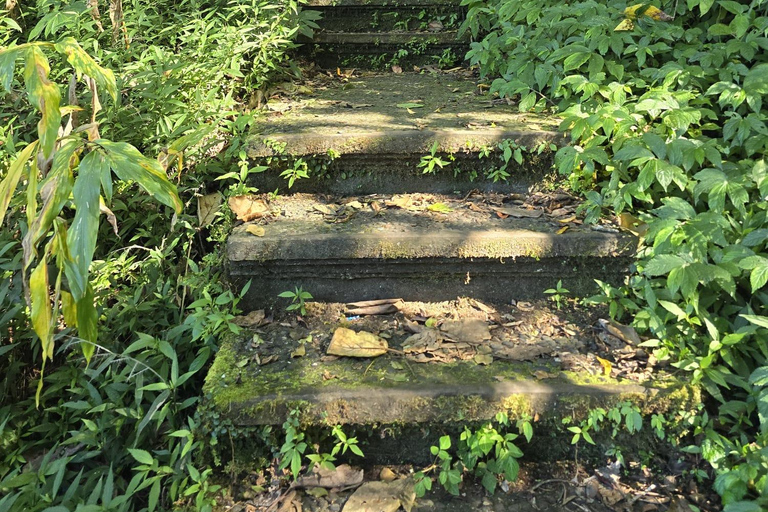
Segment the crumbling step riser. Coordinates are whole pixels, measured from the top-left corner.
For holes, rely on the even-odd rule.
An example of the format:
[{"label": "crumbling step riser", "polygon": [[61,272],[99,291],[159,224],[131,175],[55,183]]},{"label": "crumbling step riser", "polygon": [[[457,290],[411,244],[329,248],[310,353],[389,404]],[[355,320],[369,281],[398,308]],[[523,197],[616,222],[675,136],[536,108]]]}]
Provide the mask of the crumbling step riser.
[{"label": "crumbling step riser", "polygon": [[443,30],[457,29],[464,18],[465,10],[452,5],[435,5],[413,6],[407,5],[393,6],[371,5],[356,5],[358,6],[325,7],[311,7],[321,14],[321,18],[317,23],[320,28],[318,32],[324,31],[331,32],[407,32],[411,31],[428,32],[439,32]]},{"label": "crumbling step riser", "polygon": [[313,260],[309,261],[231,262],[230,277],[240,286],[251,280],[251,287],[242,304],[246,309],[254,309],[275,304],[279,293],[299,286],[311,293],[316,300],[331,302],[345,302],[399,297],[415,301],[451,300],[462,295],[490,301],[530,300],[544,296],[544,290],[554,287],[560,279],[573,296],[589,296],[596,292],[595,279],[616,284],[622,283],[631,262],[629,258],[519,258],[512,260],[478,258],[464,261],[436,258],[413,260]]},{"label": "crumbling step riser", "polygon": [[424,155],[382,154],[346,154],[332,161],[325,156],[303,157],[310,167],[309,178],[299,179],[289,188],[285,177],[280,174],[292,165],[290,161],[276,163],[265,158],[253,159],[254,165],[263,165],[269,167],[268,171],[250,176],[250,184],[262,192],[278,190],[282,193],[327,193],[340,195],[391,194],[425,192],[438,194],[467,193],[471,191],[511,193],[524,194],[536,188],[546,181],[553,182],[558,178],[550,171],[554,153],[547,152],[540,155],[529,155],[521,166],[515,163],[508,164],[505,170],[509,175],[507,179],[494,181],[490,174],[502,166],[501,160],[495,157],[480,159],[477,152],[455,154],[437,154],[440,159],[450,163],[443,168],[427,174],[418,166]]}]

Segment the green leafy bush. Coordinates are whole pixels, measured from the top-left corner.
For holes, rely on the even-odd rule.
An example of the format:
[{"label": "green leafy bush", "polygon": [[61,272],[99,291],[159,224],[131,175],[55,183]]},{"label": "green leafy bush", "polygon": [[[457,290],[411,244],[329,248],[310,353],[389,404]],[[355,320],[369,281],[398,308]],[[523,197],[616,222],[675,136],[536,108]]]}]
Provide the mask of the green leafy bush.
[{"label": "green leafy bush", "polygon": [[[749,374],[765,364],[768,353],[768,244],[768,127],[768,105],[763,100],[768,92],[768,5],[765,1],[691,0],[657,5],[674,19],[658,22],[643,14],[635,17],[633,30],[617,30],[632,2],[588,0],[565,4],[552,1],[463,0],[470,10],[463,28],[476,38],[467,56],[492,82],[491,91],[518,99],[521,111],[555,112],[563,118],[561,128],[570,133],[573,143],[557,152],[556,166],[586,198],[587,219],[594,222],[601,214],[631,214],[639,223],[643,234],[635,270],[626,287],[619,290],[603,287],[607,293],[597,299],[610,304],[613,313],[627,317],[649,334],[657,356],[692,374],[721,404],[724,427],[709,433],[714,441],[708,460],[728,460],[717,468],[722,472],[740,461],[752,439],[764,448],[766,437],[750,435],[755,418]],[[768,500],[762,481],[732,471],[729,478],[743,483],[738,493],[717,487],[729,505],[748,496]]]}]

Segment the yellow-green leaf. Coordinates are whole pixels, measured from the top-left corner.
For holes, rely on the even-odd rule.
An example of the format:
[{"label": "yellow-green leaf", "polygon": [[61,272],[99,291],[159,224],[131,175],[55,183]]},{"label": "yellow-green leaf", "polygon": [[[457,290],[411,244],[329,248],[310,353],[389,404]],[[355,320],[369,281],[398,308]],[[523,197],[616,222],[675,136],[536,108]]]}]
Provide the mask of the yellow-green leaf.
[{"label": "yellow-green leaf", "polygon": [[61,298],[62,312],[65,324],[69,327],[77,328],[77,306],[72,294],[65,290],[61,290]]},{"label": "yellow-green leaf", "polygon": [[110,166],[120,179],[135,181],[158,201],[173,208],[179,214],[182,209],[182,202],[178,196],[176,188],[168,179],[161,165],[156,161],[145,157],[133,146],[124,142],[114,142],[101,139],[94,142],[106,151]]},{"label": "yellow-green leaf", "polygon": [[99,66],[93,58],[88,53],[83,50],[74,38],[70,37],[66,37],[55,44],[56,50],[64,54],[72,67],[79,73],[87,75],[92,78],[94,78],[99,86],[105,88],[113,99],[117,101],[117,88],[114,73],[109,69]]},{"label": "yellow-green leaf", "polygon": [[31,317],[33,329],[40,339],[41,343],[43,359],[49,358],[52,359],[54,346],[52,332],[52,318],[51,305],[49,297],[49,284],[47,263],[45,257],[31,273],[29,285],[31,305]]},{"label": "yellow-green leaf", "polygon": [[25,46],[15,46],[0,50],[0,83],[5,91],[10,92],[11,85],[15,68],[16,61],[21,57],[26,50]]},{"label": "yellow-green leaf", "polygon": [[67,165],[57,163],[59,155],[67,152],[62,149],[55,155],[51,171],[47,178],[41,183],[40,192],[42,199],[42,208],[32,223],[23,241],[24,253],[24,269],[30,264],[32,257],[35,253],[37,243],[49,230],[54,220],[60,213],[70,196],[73,184],[72,174],[67,158]]},{"label": "yellow-green leaf", "polygon": [[37,142],[33,142],[23,149],[11,165],[5,178],[0,183],[0,225],[2,224],[12,197],[15,191],[19,181],[22,176],[27,163],[37,148]]},{"label": "yellow-green leaf", "polygon": [[67,235],[67,242],[72,265],[67,266],[67,276],[75,300],[80,300],[83,296],[88,281],[89,269],[95,249],[98,231],[100,207],[99,199],[100,195],[100,180],[102,173],[109,167],[106,159],[100,151],[92,151],[83,158],[79,166],[78,176],[73,187],[73,195],[76,213]]},{"label": "yellow-green leaf", "polygon": [[38,134],[43,155],[47,158],[52,153],[58,134],[61,122],[60,105],[60,91],[57,85],[48,80],[50,69],[48,60],[38,46],[31,46],[26,52],[26,58],[24,74],[25,83],[30,102],[41,112],[41,119],[38,123]]}]

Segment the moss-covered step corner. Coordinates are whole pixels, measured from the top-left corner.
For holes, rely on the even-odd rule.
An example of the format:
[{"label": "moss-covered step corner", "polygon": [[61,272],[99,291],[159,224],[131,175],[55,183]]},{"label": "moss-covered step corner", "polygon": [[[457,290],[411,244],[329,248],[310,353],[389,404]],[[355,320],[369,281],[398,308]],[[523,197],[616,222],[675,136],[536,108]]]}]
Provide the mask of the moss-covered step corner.
[{"label": "moss-covered step corner", "polygon": [[[567,142],[558,131],[559,119],[544,115],[518,113],[516,106],[495,98],[467,71],[452,72],[356,73],[349,77],[318,77],[299,90],[304,92],[270,100],[264,115],[257,120],[247,146],[248,157],[270,166],[269,171],[254,176],[253,184],[262,190],[287,190],[286,180],[280,174],[295,167],[300,158],[309,176],[295,181],[290,190],[302,192],[320,191],[347,194],[389,193],[411,191],[438,192],[479,189],[493,189],[523,192],[541,181],[551,171],[551,147]],[[500,143],[522,148],[522,163],[501,160]],[[425,174],[423,157],[439,157],[443,163]],[[503,165],[508,178],[500,180],[492,172]]]}]

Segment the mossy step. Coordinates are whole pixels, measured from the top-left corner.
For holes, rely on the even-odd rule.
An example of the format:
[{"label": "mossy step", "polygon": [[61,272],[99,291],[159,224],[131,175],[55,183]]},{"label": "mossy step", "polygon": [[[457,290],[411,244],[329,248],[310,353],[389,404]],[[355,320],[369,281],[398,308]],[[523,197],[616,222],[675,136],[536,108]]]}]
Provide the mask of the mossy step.
[{"label": "mossy step", "polygon": [[[297,158],[317,157],[309,165],[310,178],[296,181],[292,190],[309,192],[360,193],[426,191],[439,192],[491,188],[523,192],[540,180],[551,164],[550,153],[537,151],[552,144],[563,144],[566,140],[557,131],[559,119],[544,115],[520,114],[515,106],[498,100],[485,92],[470,71],[453,72],[393,73],[355,73],[351,76],[318,76],[300,90],[311,92],[269,101],[266,114],[258,121],[247,148],[248,156],[258,160],[270,160],[274,170],[257,175],[253,183],[263,190],[286,189],[286,182],[278,175]],[[503,164],[496,158],[487,157],[503,140],[527,148],[523,153],[523,163],[508,162],[506,168],[510,175],[507,181],[486,181],[485,175]],[[450,163],[435,174],[426,174],[418,165],[422,158],[434,151],[437,156]]]},{"label": "mossy step", "polygon": [[[545,441],[543,457],[558,447],[546,447],[547,430],[565,430],[559,419],[567,417],[576,425],[596,407],[610,408],[629,401],[645,416],[691,410],[700,402],[699,389],[669,375],[647,357],[636,369],[623,374],[614,368],[610,377],[605,376],[599,359],[618,360],[611,351],[621,352],[625,361],[628,351],[597,345],[595,331],[577,320],[572,323],[566,319],[575,314],[550,310],[542,303],[529,304],[524,311],[513,306],[482,305],[483,310],[472,310],[472,301],[463,300],[440,304],[404,303],[396,315],[344,319],[342,304],[310,304],[301,324],[284,317],[224,340],[206,379],[203,414],[215,431],[219,424],[237,433],[258,425],[280,425],[291,410],[299,410],[303,428],[313,425],[365,425],[372,438],[392,432],[423,437],[428,432],[435,439],[443,429],[490,420],[503,411],[511,420],[536,418],[536,437]],[[423,363],[401,353],[409,335],[403,327],[418,314],[457,321],[486,318],[493,334],[490,340],[472,344],[468,350],[480,350],[481,345],[523,347],[548,346],[541,355],[526,361],[502,360],[494,349],[491,364],[477,364],[474,359]],[[392,351],[376,358],[325,357],[330,338],[339,326],[386,336]],[[394,447],[385,448],[390,461],[402,463],[428,454],[423,440],[410,445],[400,437]],[[425,453],[415,454],[401,448],[415,444]],[[485,310],[499,315],[496,321],[482,315]],[[561,448],[568,449],[568,437],[564,437]],[[368,456],[373,447],[363,447]]]},{"label": "mossy step", "polygon": [[635,236],[610,227],[607,232],[550,217],[544,210],[503,202],[510,197],[500,195],[478,196],[417,194],[392,196],[386,195],[339,198],[301,194],[277,197],[269,206],[270,213],[260,220],[262,236],[253,236],[250,223],[235,227],[227,242],[230,277],[238,283],[253,282],[245,302],[257,307],[286,289],[302,286],[322,301],[346,301],[360,298],[375,299],[397,296],[410,300],[444,300],[464,294],[494,301],[538,297],[560,279],[570,291],[579,294],[591,293],[594,279],[612,282],[622,281],[636,246]]}]

